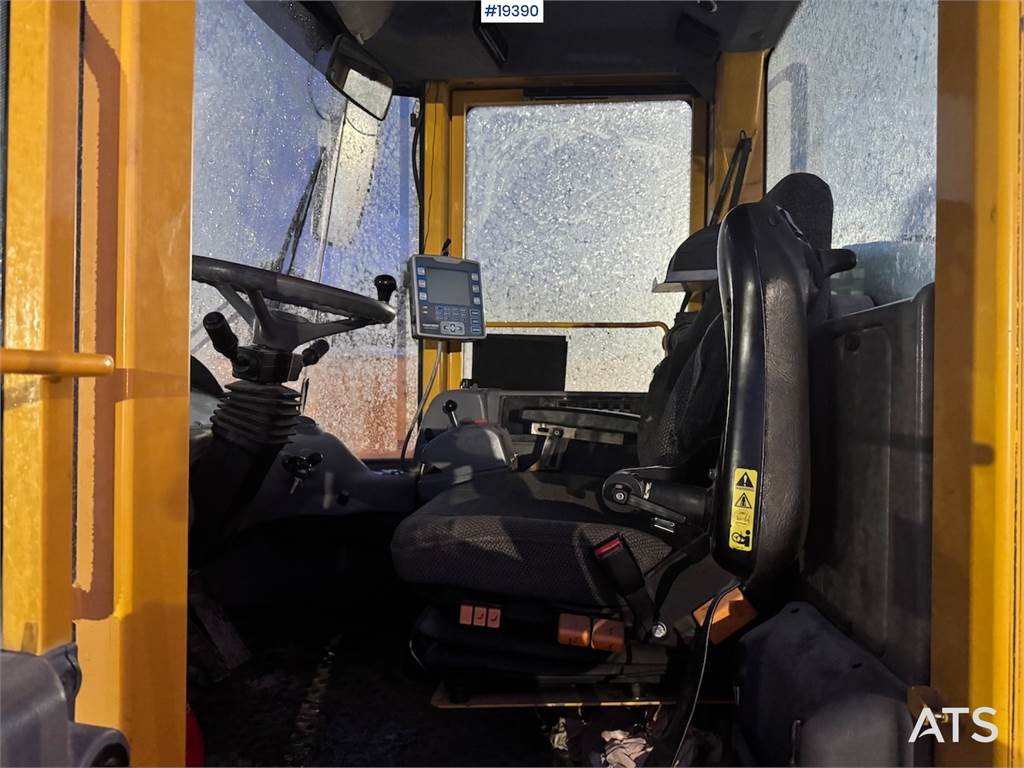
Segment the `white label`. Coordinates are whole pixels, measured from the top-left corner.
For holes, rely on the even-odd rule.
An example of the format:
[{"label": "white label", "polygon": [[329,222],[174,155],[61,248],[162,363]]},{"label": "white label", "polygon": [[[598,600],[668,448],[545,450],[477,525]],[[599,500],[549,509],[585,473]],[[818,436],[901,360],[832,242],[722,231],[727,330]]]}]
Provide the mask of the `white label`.
[{"label": "white label", "polygon": [[531,0],[527,2],[508,3],[504,2],[491,2],[487,0],[480,0],[480,14],[482,22],[519,23],[544,23],[544,7],[543,0]]}]

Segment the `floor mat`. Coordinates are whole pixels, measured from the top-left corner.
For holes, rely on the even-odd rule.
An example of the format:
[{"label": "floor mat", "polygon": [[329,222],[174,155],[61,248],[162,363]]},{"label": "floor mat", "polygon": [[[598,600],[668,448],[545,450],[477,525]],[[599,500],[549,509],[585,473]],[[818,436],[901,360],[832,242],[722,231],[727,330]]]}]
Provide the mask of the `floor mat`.
[{"label": "floor mat", "polygon": [[548,724],[533,710],[437,710],[429,705],[435,683],[415,674],[403,645],[359,641],[344,633],[300,642],[272,642],[254,652],[251,660],[215,685],[192,687],[189,701],[203,731],[207,765],[553,765],[556,761],[548,740]]},{"label": "floor mat", "polygon": [[224,677],[213,647],[190,642],[189,703],[203,731],[207,765],[435,765],[439,766],[552,765],[555,761],[544,719],[551,714],[532,710],[437,710],[429,704],[436,684],[415,665],[407,648],[412,625],[423,605],[394,579],[389,548],[391,529],[354,531],[329,518],[255,530],[222,558],[206,567],[201,581],[234,626],[251,657]]}]

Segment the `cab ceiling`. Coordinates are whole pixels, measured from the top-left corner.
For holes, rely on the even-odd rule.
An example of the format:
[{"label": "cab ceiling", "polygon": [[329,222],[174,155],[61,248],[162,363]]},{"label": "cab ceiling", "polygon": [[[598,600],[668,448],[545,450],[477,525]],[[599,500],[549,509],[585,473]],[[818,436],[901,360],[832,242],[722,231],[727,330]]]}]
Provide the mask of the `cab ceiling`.
[{"label": "cab ceiling", "polygon": [[426,80],[454,81],[505,78],[546,80],[566,84],[615,75],[617,82],[656,78],[708,99],[713,99],[716,61],[721,52],[769,49],[776,45],[796,9],[797,2],[760,0],[728,2],[645,2],[613,0],[546,0],[543,23],[480,23],[480,2],[338,0],[327,2],[267,4],[251,3],[255,10],[287,40],[289,36],[271,20],[290,7],[292,17],[308,16],[303,23],[308,44],[310,23],[316,23],[325,39],[347,30],[390,72],[401,92],[418,93]]}]

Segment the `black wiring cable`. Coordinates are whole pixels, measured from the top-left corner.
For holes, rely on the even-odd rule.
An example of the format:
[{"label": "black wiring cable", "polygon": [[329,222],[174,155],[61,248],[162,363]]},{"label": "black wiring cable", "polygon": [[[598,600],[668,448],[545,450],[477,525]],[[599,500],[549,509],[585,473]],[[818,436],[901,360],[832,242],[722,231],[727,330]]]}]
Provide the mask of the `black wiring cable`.
[{"label": "black wiring cable", "polygon": [[738,205],[741,193],[750,154],[752,150],[752,141],[741,129],[739,149],[740,154],[738,167],[731,194],[729,207],[732,209]]},{"label": "black wiring cable", "polygon": [[[721,216],[726,212],[722,209],[731,185],[734,190],[733,201],[730,206],[734,206],[738,200],[738,191],[742,185],[747,163],[747,157],[753,144],[742,129],[737,144],[731,156],[724,179],[709,220],[707,226],[717,225]],[[737,178],[733,179],[738,166],[741,170]]]},{"label": "black wiring cable", "polygon": [[412,160],[412,170],[415,190],[419,207],[422,212],[423,198],[422,160],[421,151],[422,139],[424,124],[424,112],[422,99],[419,102],[419,110],[416,114],[416,124],[414,130],[411,148]]},{"label": "black wiring cable", "polygon": [[400,467],[404,469],[406,465],[406,456],[413,432],[418,428],[422,417],[424,408],[428,399],[440,367],[441,361],[446,352],[446,345],[445,341],[439,341],[436,349],[435,358],[430,377],[421,397],[414,416],[402,444],[399,463]]},{"label": "black wiring cable", "polygon": [[[677,766],[680,759],[682,751],[697,708],[700,692],[706,671],[710,642],[710,630],[717,607],[725,596],[739,585],[735,582],[729,582],[714,598],[705,616],[705,620],[698,628],[695,638],[703,650],[692,694],[687,696],[686,686],[682,692],[687,708],[677,710],[661,738],[651,754],[647,764],[653,766],[662,765]],[[665,763],[664,758],[672,743],[676,745],[672,753],[672,762]],[[680,717],[685,711],[686,719],[682,723],[682,728],[677,741],[674,735],[680,724]],[[681,699],[680,706],[685,704]],[[693,679],[688,677],[688,683]]]},{"label": "black wiring cable", "polygon": [[[423,227],[421,250],[426,250],[429,237],[429,216],[426,216]],[[423,180],[425,204],[421,204],[421,210],[428,211],[431,205],[433,196],[433,185],[431,190],[430,197],[426,196],[425,183],[425,177]],[[436,153],[432,152],[430,156],[430,165],[428,174],[433,178],[434,161]],[[422,144],[422,138],[420,143]]]},{"label": "black wiring cable", "polygon": [[321,74],[314,66],[310,66],[307,73],[306,88],[307,97],[314,111],[322,120],[329,121],[330,118],[322,112],[316,102],[313,92],[313,76]]},{"label": "black wiring cable", "polygon": [[349,128],[354,132],[359,135],[370,138],[379,138],[379,133],[375,132],[371,133],[358,129],[348,117],[347,109],[346,111],[344,119]]}]

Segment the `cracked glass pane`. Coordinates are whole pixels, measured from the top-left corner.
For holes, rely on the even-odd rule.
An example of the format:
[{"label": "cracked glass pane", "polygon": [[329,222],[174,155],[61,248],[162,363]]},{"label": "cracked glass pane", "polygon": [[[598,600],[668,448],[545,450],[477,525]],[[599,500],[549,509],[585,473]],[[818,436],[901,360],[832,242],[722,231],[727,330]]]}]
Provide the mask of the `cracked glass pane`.
[{"label": "cracked glass pane", "polygon": [[659,321],[672,325],[682,294],[652,294],[652,283],[663,278],[671,255],[689,232],[691,141],[691,108],[683,100],[624,103],[533,104],[474,108],[467,114],[466,129],[465,257],[481,261],[489,333],[563,333],[568,339],[567,389],[579,391],[646,391],[653,368],[663,356],[661,329],[506,330],[493,325],[497,321],[631,322]]},{"label": "cracked glass pane", "polygon": [[937,74],[937,6],[933,0],[804,0],[770,61],[768,89],[767,169],[769,186],[791,171],[812,171],[831,185],[835,203],[834,245],[851,246],[858,253],[859,268],[832,281],[837,290],[868,293],[879,304],[909,296],[934,279]]},{"label": "cracked glass pane", "polygon": [[[310,388],[305,412],[363,457],[396,456],[416,404],[417,346],[409,335],[405,294],[399,274],[418,243],[418,210],[412,172],[410,116],[419,108],[414,99],[395,97],[385,122],[378,122],[347,101],[242,2],[197,3],[194,115],[193,201],[193,253],[279,271],[375,297],[373,277],[386,272],[400,281],[392,304],[402,310],[389,326],[372,326],[329,338],[332,351],[308,371]],[[252,334],[212,287],[193,283],[192,351],[223,383],[231,379],[229,364],[212,349],[202,328],[202,316],[215,309],[225,313],[243,344]]]}]

